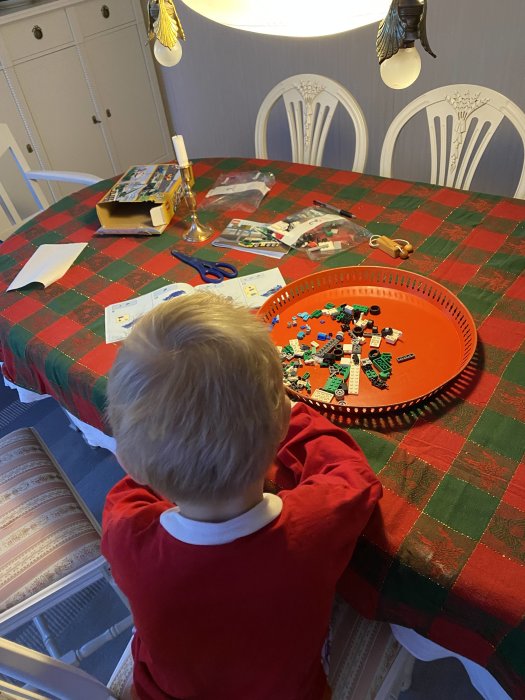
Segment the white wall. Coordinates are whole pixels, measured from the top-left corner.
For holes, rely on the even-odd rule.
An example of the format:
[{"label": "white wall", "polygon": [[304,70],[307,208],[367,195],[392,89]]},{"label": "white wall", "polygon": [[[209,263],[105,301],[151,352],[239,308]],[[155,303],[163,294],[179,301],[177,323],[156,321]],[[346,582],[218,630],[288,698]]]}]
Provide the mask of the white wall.
[{"label": "white wall", "polygon": [[[362,107],[369,129],[370,147],[366,172],[377,174],[381,147],[388,126],[396,114],[417,95],[438,86],[455,83],[472,83],[489,87],[503,93],[525,110],[525,0],[428,0],[427,30],[430,44],[437,56],[435,60],[418,45],[422,58],[422,72],[415,84],[406,90],[394,91],[385,86],[380,79],[375,52],[376,25],[330,37],[311,39],[293,39],[260,35],[230,29],[209,21],[189,10],[181,0],[174,0],[187,36],[181,63],[173,69],[159,69],[171,127],[184,135],[190,156],[254,156],[254,126],[259,105],[268,91],[283,78],[296,73],[318,73],[338,80],[352,92]],[[513,130],[504,122],[483,159],[471,188],[476,190],[511,195],[518,181],[523,155],[521,142]],[[428,146],[422,123],[415,123],[408,139],[406,129],[396,150],[395,175],[409,179],[428,180]],[[325,154],[324,165],[350,169],[353,155],[353,133],[341,113],[335,120]],[[271,115],[269,135],[269,157],[291,159],[283,112]]]}]

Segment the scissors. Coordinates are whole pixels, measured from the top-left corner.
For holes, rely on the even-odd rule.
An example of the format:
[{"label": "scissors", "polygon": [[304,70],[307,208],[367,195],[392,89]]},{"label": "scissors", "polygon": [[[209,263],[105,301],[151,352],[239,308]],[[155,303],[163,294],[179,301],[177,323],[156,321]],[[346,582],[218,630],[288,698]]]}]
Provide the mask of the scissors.
[{"label": "scissors", "polygon": [[226,262],[218,262],[214,263],[194,256],[190,256],[172,249],[171,254],[182,262],[194,267],[199,273],[203,281],[207,283],[219,283],[226,278],[233,278],[238,275],[238,271],[236,267]]}]

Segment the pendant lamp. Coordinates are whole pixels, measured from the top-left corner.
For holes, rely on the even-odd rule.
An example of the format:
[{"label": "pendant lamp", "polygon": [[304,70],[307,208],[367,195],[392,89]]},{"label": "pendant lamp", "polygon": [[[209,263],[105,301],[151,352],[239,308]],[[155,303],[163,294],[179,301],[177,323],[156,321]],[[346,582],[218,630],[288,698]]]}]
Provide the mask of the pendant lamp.
[{"label": "pendant lamp", "polygon": [[186,5],[196,12],[209,19],[232,28],[258,33],[292,37],[318,37],[342,33],[381,20],[387,13],[391,0],[325,0],[321,2],[317,0],[182,0]]}]

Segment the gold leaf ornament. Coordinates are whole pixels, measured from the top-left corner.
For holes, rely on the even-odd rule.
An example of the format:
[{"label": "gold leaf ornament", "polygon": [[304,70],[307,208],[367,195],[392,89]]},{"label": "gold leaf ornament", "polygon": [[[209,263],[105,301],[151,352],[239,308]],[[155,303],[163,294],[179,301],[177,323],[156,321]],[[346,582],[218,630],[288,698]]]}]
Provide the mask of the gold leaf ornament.
[{"label": "gold leaf ornament", "polygon": [[171,49],[175,46],[179,37],[184,41],[185,37],[183,29],[172,1],[170,0],[158,0],[159,13],[157,18],[153,23],[153,30],[155,35],[161,44]]}]

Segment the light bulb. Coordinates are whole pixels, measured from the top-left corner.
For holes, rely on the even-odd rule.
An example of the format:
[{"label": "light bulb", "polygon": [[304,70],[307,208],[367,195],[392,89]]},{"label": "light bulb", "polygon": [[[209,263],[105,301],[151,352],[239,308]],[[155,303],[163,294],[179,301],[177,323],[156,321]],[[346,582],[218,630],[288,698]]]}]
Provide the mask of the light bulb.
[{"label": "light bulb", "polygon": [[158,63],[166,67],[172,67],[178,64],[182,56],[182,47],[179,41],[177,39],[175,44],[171,49],[165,46],[156,38],[154,45],[154,50],[153,48],[154,55]]},{"label": "light bulb", "polygon": [[380,67],[381,78],[386,85],[394,89],[403,89],[413,84],[419,75],[421,68],[421,59],[416,47],[401,48],[393,57],[383,62]]}]

